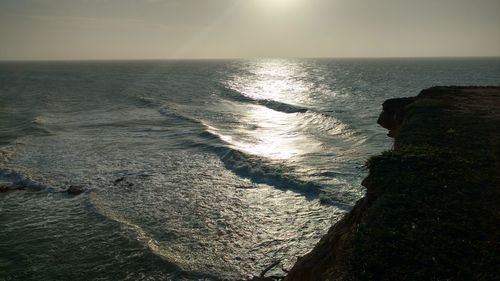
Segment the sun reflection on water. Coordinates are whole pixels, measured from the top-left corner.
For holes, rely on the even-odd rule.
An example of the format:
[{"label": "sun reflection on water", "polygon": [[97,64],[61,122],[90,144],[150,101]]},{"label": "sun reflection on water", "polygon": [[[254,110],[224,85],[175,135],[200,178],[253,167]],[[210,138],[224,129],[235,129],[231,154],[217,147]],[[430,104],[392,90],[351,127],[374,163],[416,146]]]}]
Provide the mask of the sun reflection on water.
[{"label": "sun reflection on water", "polygon": [[227,83],[231,88],[250,98],[261,100],[271,100],[294,104],[299,103],[304,97],[303,93],[311,88],[303,79],[306,72],[300,63],[287,60],[262,60],[264,61],[253,62],[246,67],[249,74],[235,76]]},{"label": "sun reflection on water", "polygon": [[[220,132],[216,132],[223,140],[248,153],[274,159],[288,159],[317,150],[321,144],[300,132],[300,126],[302,119],[301,113],[289,113],[277,111],[262,105],[245,105],[241,110],[243,117],[242,124],[253,124],[251,128],[240,128],[233,131],[234,136],[230,136]],[[302,93],[308,89],[306,83],[300,79],[300,65],[289,61],[271,60],[249,65],[249,73],[234,77],[228,83],[231,88],[256,101],[273,101],[294,106]]]},{"label": "sun reflection on water", "polygon": [[224,133],[212,127],[208,127],[212,132],[216,134],[224,141],[247,153],[274,159],[288,159],[301,154],[308,149],[311,149],[311,142],[297,132],[296,127],[298,117],[293,114],[288,114],[272,110],[264,107],[256,106],[252,106],[250,111],[245,112],[245,123],[250,123],[254,124],[252,129],[242,128],[236,129],[233,136]]}]

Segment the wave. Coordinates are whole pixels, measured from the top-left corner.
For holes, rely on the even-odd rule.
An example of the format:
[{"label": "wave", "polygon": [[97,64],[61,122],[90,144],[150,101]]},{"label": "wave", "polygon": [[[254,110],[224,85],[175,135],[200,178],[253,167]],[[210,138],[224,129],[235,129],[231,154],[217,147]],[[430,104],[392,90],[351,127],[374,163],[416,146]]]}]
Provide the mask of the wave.
[{"label": "wave", "polygon": [[312,182],[300,179],[293,175],[293,169],[280,164],[272,162],[264,158],[257,156],[248,154],[233,148],[222,140],[220,136],[215,133],[208,131],[199,134],[199,136],[209,141],[208,142],[196,143],[192,145],[217,155],[222,161],[225,167],[240,177],[248,179],[255,183],[271,185],[280,189],[289,190],[303,194],[307,197],[316,198],[324,187]]},{"label": "wave", "polygon": [[258,105],[264,106],[270,109],[281,112],[286,113],[304,113],[309,111],[310,109],[302,107],[273,100],[267,99],[255,99],[247,96],[235,90],[224,87],[221,92],[222,96],[228,99],[239,102],[243,102]]},{"label": "wave", "polygon": [[172,118],[177,120],[181,120],[188,123],[195,125],[205,126],[203,122],[192,117],[187,116],[183,114],[182,114],[175,110],[166,106],[163,106],[158,110],[161,115],[168,118]]},{"label": "wave", "polygon": [[[188,123],[191,127],[189,139],[184,139],[183,146],[199,149],[209,153],[217,155],[221,160],[226,169],[232,172],[239,177],[247,179],[257,184],[266,184],[284,190],[290,190],[305,195],[306,198],[313,199],[317,198],[327,186],[301,178],[291,167],[277,161],[244,152],[236,148],[222,135],[218,133],[216,128],[214,128],[202,121],[188,115],[180,111],[173,105],[165,103],[155,103],[159,113],[169,119]],[[323,134],[326,130],[329,134],[338,135],[348,135],[350,132],[345,124],[331,116],[327,116],[316,112],[273,101],[266,104],[281,108],[281,112],[299,112],[303,121],[301,126],[303,130],[319,130]],[[264,104],[265,101],[253,100],[247,97],[241,97],[255,104]],[[155,102],[149,99],[150,105]]]},{"label": "wave", "polygon": [[136,97],[136,105],[140,106],[145,107],[155,108],[162,116],[173,119],[180,120],[193,124],[198,125],[205,126],[202,122],[192,117],[190,117],[180,113],[176,108],[176,106],[168,103],[164,101],[159,101],[151,98],[145,97]]},{"label": "wave", "polygon": [[[273,100],[264,100],[254,99],[233,90],[224,87],[225,97],[235,101],[248,103],[263,106],[276,111],[286,113],[300,113],[300,117],[303,122],[299,124],[302,130],[309,131],[313,130],[320,131],[316,133],[322,133],[326,132],[330,135],[340,135],[349,137],[357,133],[352,130],[344,123],[329,114],[302,107]],[[159,102],[149,98],[142,97],[138,98],[140,102],[148,105],[157,107],[160,114],[166,117],[184,121],[196,125],[207,127],[207,126],[204,122],[181,113],[177,110],[175,105]]]},{"label": "wave", "polygon": [[280,102],[272,100],[254,100],[256,104],[261,105],[273,110],[285,113],[304,113],[309,111],[309,109],[293,105]]},{"label": "wave", "polygon": [[347,125],[331,115],[332,111],[320,111],[308,108],[267,99],[255,99],[247,96],[235,90],[225,87],[221,91],[223,97],[234,101],[247,103],[264,106],[275,111],[286,113],[300,113],[304,122],[301,126],[304,129],[310,130],[310,128],[314,128],[322,132],[328,132],[329,134],[336,135],[352,136],[355,132],[349,129]]},{"label": "wave", "polygon": [[359,134],[347,125],[347,124],[332,116],[312,111],[309,111],[301,115],[301,121],[300,126],[302,130],[322,134],[327,133],[328,135],[335,136],[350,137]]},{"label": "wave", "polygon": [[189,261],[187,260],[175,250],[170,248],[169,245],[165,245],[157,240],[140,226],[128,220],[123,216],[109,207],[99,198],[95,192],[91,192],[89,198],[92,205],[97,213],[108,219],[116,222],[126,227],[130,231],[135,234],[135,238],[141,243],[144,244],[153,255],[161,259],[167,268],[180,279],[188,278],[188,279],[211,280],[222,280],[221,278],[205,272],[199,272],[189,266]]},{"label": "wave", "polygon": [[53,134],[45,125],[41,116],[37,116],[33,118],[29,118],[22,120],[8,120],[12,123],[6,125],[5,123],[0,126],[0,145],[5,145],[11,143],[20,138],[26,136],[30,135],[39,136],[47,136]]},{"label": "wave", "polygon": [[18,172],[10,170],[0,170],[0,185],[5,187],[10,190],[29,189],[39,191],[52,191],[55,189],[40,183],[33,180],[29,177]]}]

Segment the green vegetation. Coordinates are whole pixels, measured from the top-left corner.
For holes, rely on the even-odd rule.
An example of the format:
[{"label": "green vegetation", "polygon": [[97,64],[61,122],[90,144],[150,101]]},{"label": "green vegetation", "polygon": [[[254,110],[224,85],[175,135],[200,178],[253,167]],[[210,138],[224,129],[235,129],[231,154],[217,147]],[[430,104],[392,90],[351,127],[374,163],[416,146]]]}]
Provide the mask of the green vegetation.
[{"label": "green vegetation", "polygon": [[352,262],[352,273],[357,280],[498,280],[500,273],[500,230],[500,188],[498,179],[499,143],[500,128],[499,119],[487,112],[469,111],[456,107],[457,103],[451,103],[439,98],[433,99],[420,99],[410,105],[396,141],[396,148],[370,159],[367,164],[371,174],[364,182],[370,196],[376,198],[366,212],[355,235]]}]

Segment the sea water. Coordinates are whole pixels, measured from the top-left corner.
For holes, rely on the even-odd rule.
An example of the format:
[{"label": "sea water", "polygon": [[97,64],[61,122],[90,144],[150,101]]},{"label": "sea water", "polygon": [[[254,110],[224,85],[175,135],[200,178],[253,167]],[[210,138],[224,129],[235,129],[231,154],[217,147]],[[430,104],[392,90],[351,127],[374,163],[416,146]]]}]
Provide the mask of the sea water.
[{"label": "sea water", "polygon": [[[23,189],[0,194],[0,280],[239,280],[257,274],[278,260],[280,262],[271,272],[279,276],[300,257],[310,251],[329,227],[341,218],[365,194],[361,182],[367,171],[363,166],[367,158],[391,147],[391,141],[376,123],[382,102],[389,98],[416,95],[422,89],[436,85],[500,85],[500,60],[489,58],[476,59],[293,59],[173,61],[0,62],[0,185]],[[86,191],[77,197],[63,192],[71,185],[81,186]]]}]

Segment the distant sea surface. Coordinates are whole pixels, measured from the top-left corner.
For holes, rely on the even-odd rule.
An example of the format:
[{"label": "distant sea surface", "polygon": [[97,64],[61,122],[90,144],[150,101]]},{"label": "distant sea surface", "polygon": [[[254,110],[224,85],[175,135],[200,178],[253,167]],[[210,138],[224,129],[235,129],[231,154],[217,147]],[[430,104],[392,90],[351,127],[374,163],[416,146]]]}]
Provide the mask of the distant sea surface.
[{"label": "distant sea surface", "polygon": [[[275,261],[282,261],[272,272],[283,275],[281,268],[289,269],[296,259],[311,250],[328,228],[345,214],[364,193],[361,182],[366,173],[364,165],[367,158],[391,147],[392,142],[376,122],[383,101],[389,98],[416,95],[422,89],[436,85],[500,85],[500,59],[330,59],[182,61],[38,62],[0,62],[0,185],[25,189],[0,194],[0,280],[197,280],[240,279],[257,274]],[[87,192],[72,197],[63,191],[71,185],[82,186]]]}]

